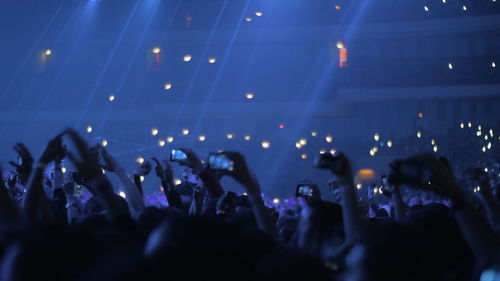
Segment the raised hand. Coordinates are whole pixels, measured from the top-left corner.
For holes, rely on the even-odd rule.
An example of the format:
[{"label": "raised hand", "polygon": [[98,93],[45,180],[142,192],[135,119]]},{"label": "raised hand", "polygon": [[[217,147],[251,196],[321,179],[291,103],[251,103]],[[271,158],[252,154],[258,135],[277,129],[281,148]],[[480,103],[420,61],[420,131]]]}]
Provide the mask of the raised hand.
[{"label": "raised hand", "polygon": [[81,160],[80,160],[72,153],[68,151],[68,156],[77,168],[85,181],[94,180],[104,176],[98,160],[95,156],[89,149],[85,141],[73,130],[69,129],[66,133],[74,143],[79,155]]},{"label": "raised hand", "polygon": [[109,154],[105,148],[101,146],[99,146],[99,150],[101,155],[104,162],[104,164],[103,168],[111,172],[115,172],[123,168],[120,163],[116,160],[116,158]]},{"label": "raised hand", "polygon": [[145,162],[138,166],[135,171],[134,174],[140,176],[145,176],[149,174],[151,170],[151,166],[150,162],[146,161]]},{"label": "raised hand", "polygon": [[20,157],[21,163],[16,163],[12,161],[7,162],[16,169],[16,172],[20,175],[20,179],[21,183],[25,184],[28,180],[32,172],[34,159],[33,158],[31,153],[30,152],[23,143],[18,142],[14,146],[13,148],[18,154],[19,159]]},{"label": "raised hand", "polygon": [[[446,159],[437,157],[431,154],[420,154],[405,160],[400,161],[401,165],[405,165],[409,167],[399,170],[417,170],[414,172],[410,173],[410,171],[403,173],[419,175],[413,180],[406,182],[410,186],[417,188],[435,192],[448,198],[455,202],[464,200],[464,193],[458,185],[456,181],[449,163]],[[394,172],[390,172],[389,179],[394,178],[403,178],[408,176],[394,175]],[[430,176],[421,176],[426,174]],[[414,180],[419,178],[421,180]]]},{"label": "raised hand", "polygon": [[223,152],[223,154],[227,156],[231,161],[233,161],[234,170],[232,172],[228,173],[233,177],[239,182],[244,185],[250,183],[254,181],[254,179],[249,170],[244,157],[243,155],[237,152]]},{"label": "raised hand", "polygon": [[170,164],[165,160],[164,162],[165,166],[165,169],[162,165],[159,160],[155,157],[151,157],[151,158],[156,164],[155,168],[156,174],[161,180],[163,182],[173,182],[173,171]]},{"label": "raised hand", "polygon": [[181,148],[180,150],[184,152],[186,154],[187,158],[179,163],[189,167],[193,170],[193,173],[198,174],[204,169],[204,166],[202,162],[195,152],[193,150],[186,148]]},{"label": "raised hand", "polygon": [[493,196],[493,195],[490,184],[490,179],[488,173],[483,170],[484,169],[478,168],[470,168],[466,170],[466,180],[475,186],[479,186],[479,194],[482,196],[488,197],[489,198]]},{"label": "raised hand", "polygon": [[60,134],[51,140],[50,140],[40,158],[39,161],[40,162],[44,164],[47,164],[51,162],[61,158],[66,153],[64,148],[62,144],[62,134]]}]

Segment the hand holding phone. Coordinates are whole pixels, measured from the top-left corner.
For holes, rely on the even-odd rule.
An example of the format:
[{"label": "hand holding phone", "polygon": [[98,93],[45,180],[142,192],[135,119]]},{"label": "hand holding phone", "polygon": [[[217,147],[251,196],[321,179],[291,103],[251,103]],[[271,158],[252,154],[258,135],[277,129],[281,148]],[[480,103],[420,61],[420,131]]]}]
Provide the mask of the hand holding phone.
[{"label": "hand holding phone", "polygon": [[223,152],[219,153],[211,153],[208,160],[208,167],[215,171],[219,171],[225,174],[232,176],[236,180],[242,184],[247,188],[251,188],[250,192],[260,193],[260,188],[256,183],[253,176],[251,175],[245,160],[244,156],[239,153],[235,152]]},{"label": "hand holding phone", "polygon": [[349,161],[347,157],[343,153],[339,152],[332,153],[326,153],[320,154],[318,158],[316,158],[315,165],[316,168],[328,170],[338,177],[338,181],[340,185],[353,185],[353,180],[352,169]]},{"label": "hand holding phone", "polygon": [[204,168],[204,166],[201,160],[200,159],[193,150],[186,148],[179,148],[181,149],[176,149],[171,151],[170,156],[170,160],[173,162],[177,162],[181,165],[183,165],[191,168],[195,174],[199,174]]},{"label": "hand holding phone", "polygon": [[221,153],[211,153],[208,158],[208,167],[210,170],[219,171],[230,173],[234,171],[234,162],[228,158],[229,157]]},{"label": "hand holding phone", "polygon": [[183,151],[179,149],[172,149],[170,153],[170,161],[172,162],[176,162],[181,163],[186,160],[187,160],[187,154]]}]

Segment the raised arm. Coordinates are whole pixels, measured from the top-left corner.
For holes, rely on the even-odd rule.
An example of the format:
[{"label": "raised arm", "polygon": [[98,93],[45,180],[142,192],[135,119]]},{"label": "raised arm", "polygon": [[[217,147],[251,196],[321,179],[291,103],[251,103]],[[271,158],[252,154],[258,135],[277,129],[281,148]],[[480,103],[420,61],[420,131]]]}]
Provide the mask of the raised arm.
[{"label": "raised arm", "polygon": [[490,226],[487,221],[474,207],[470,198],[457,183],[450,167],[448,163],[442,159],[437,158],[431,154],[420,155],[410,158],[410,160],[430,172],[431,176],[431,184],[411,184],[412,186],[423,189],[427,189],[450,199],[452,203],[452,210],[468,244],[475,255],[479,266],[483,268],[491,265],[498,258],[500,251],[500,242],[498,237]]},{"label": "raised arm", "polygon": [[265,205],[262,197],[260,185],[254,176],[250,172],[243,155],[235,152],[224,152],[225,155],[234,162],[234,172],[230,174],[237,181],[244,186],[248,194],[254,215],[258,225],[259,229],[267,233],[272,237],[276,237],[276,227],[270,210]]},{"label": "raised arm", "polygon": [[24,198],[23,212],[26,219],[31,222],[40,222],[51,223],[55,221],[55,216],[50,201],[46,195],[44,189],[42,182],[42,177],[46,167],[53,161],[60,158],[60,155],[63,154],[62,135],[58,135],[48,143],[42,155],[39,159],[32,176],[26,196]]},{"label": "raised arm", "polygon": [[331,157],[334,157],[336,164],[333,166],[329,166],[329,170],[334,174],[336,183],[339,187],[341,198],[340,203],[342,208],[342,212],[346,242],[350,243],[361,230],[364,224],[358,205],[357,200],[356,189],[354,183],[351,166],[347,157],[341,153],[337,153]]},{"label": "raised arm", "polygon": [[18,163],[12,162],[14,161],[9,161],[9,164],[13,166],[16,170],[16,171],[19,176],[19,183],[25,186],[27,185],[33,170],[33,164],[34,160],[32,155],[25,145],[19,142],[13,148],[18,154],[18,159],[19,159]]},{"label": "raised arm", "polygon": [[488,219],[492,227],[499,233],[500,229],[500,207],[495,199],[493,195],[492,189],[490,185],[490,177],[484,170],[479,168],[469,169],[467,172],[468,179],[476,186],[479,186],[479,192],[474,194],[477,194],[488,216]]},{"label": "raised arm", "polygon": [[182,209],[182,203],[180,195],[174,190],[174,185],[175,187],[173,176],[173,172],[171,167],[169,163],[165,160],[165,167],[163,167],[158,159],[154,157],[150,158],[156,163],[155,172],[156,170],[156,175],[160,178],[163,189],[164,194],[165,194],[168,205],[175,208]]},{"label": "raised arm", "polygon": [[101,148],[101,153],[106,164],[107,169],[115,173],[123,187],[127,195],[126,199],[129,203],[132,212],[136,217],[145,207],[142,195],[132,180],[129,176],[127,172],[119,162],[103,148]]},{"label": "raised arm", "polygon": [[4,182],[2,178],[3,172],[2,168],[0,166],[0,217],[2,220],[9,221],[14,221],[18,219],[20,215],[20,211],[18,206],[14,200],[10,195]]},{"label": "raised arm", "polygon": [[77,149],[81,159],[79,159],[72,153],[68,151],[68,156],[77,168],[84,179],[89,190],[94,196],[104,207],[108,212],[111,218],[117,217],[130,214],[128,208],[123,208],[119,198],[114,192],[111,184],[105,175],[104,175],[97,159],[90,154],[88,147],[84,140],[73,130],[67,130],[66,132],[74,143]]}]

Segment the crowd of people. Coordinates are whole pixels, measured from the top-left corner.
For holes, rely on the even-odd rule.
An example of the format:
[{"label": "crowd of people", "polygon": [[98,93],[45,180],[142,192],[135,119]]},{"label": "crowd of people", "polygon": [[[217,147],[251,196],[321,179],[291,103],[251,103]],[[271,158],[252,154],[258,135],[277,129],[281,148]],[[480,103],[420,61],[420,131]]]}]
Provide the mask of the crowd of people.
[{"label": "crowd of people", "polygon": [[[13,169],[1,171],[0,190],[1,247],[0,280],[335,280],[358,281],[381,280],[500,280],[500,185],[497,158],[489,170],[473,165],[456,167],[452,160],[432,154],[417,154],[405,159],[395,159],[390,166],[390,172],[367,189],[358,190],[348,156],[340,152],[320,154],[315,165],[333,177],[328,184],[334,200],[327,201],[315,182],[309,180],[297,183],[296,191],[287,200],[273,201],[264,197],[258,180],[249,169],[243,155],[236,152],[217,152],[204,162],[191,149],[179,148],[167,160],[152,158],[134,171],[128,171],[102,146],[89,146],[78,133],[70,129],[52,138],[40,157],[34,157],[25,145],[17,143],[14,147],[19,156],[17,161],[8,161]],[[161,197],[143,192],[141,179],[148,173],[156,174],[162,193]],[[232,177],[245,188],[245,193],[239,194],[223,188],[221,177]],[[187,167],[182,183],[174,183],[172,162]],[[76,171],[68,171],[60,164],[66,159],[74,164]],[[111,176],[120,182],[120,189],[112,185]]]}]

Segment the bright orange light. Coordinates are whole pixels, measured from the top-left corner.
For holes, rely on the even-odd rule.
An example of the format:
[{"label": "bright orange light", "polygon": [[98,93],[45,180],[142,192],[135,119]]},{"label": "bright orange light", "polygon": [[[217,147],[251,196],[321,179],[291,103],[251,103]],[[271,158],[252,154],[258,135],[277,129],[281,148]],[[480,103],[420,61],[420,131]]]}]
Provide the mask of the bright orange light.
[{"label": "bright orange light", "polygon": [[425,117],[424,116],[424,115],[421,111],[419,114],[418,112],[418,117],[421,118]]},{"label": "bright orange light", "polygon": [[340,10],[341,8],[341,6],[339,5],[335,5],[335,9]]},{"label": "bright orange light", "polygon": [[281,129],[285,128],[284,124],[280,124],[279,127]]},{"label": "bright orange light", "polygon": [[375,177],[375,171],[371,169],[362,169],[357,172],[356,179],[363,181],[369,181],[374,179]]},{"label": "bright orange light", "polygon": [[339,65],[341,68],[345,67],[348,60],[348,50],[346,48],[343,48],[339,49]]}]

